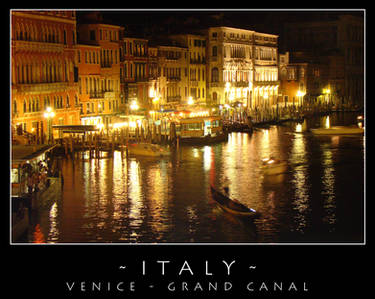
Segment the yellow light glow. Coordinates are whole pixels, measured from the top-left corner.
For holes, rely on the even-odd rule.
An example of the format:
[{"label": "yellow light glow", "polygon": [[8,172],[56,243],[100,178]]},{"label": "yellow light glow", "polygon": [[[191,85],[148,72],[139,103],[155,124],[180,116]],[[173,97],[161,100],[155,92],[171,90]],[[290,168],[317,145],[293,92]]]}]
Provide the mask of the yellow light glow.
[{"label": "yellow light glow", "polygon": [[188,103],[187,101],[188,105],[193,105],[194,103],[194,99],[193,101],[192,97],[189,97],[188,99]]},{"label": "yellow light glow", "polygon": [[44,117],[47,118],[53,118],[55,116],[55,112],[53,111],[51,107],[47,107],[46,112],[44,112]]},{"label": "yellow light glow", "polygon": [[297,92],[297,96],[300,97],[304,96],[305,94],[305,93],[299,90]]},{"label": "yellow light glow", "polygon": [[197,112],[191,112],[189,115],[189,117],[200,117],[209,116],[209,111],[199,111]]},{"label": "yellow light glow", "polygon": [[104,128],[104,124],[100,123],[98,123],[97,125],[96,123],[96,128],[100,130],[102,130]]},{"label": "yellow light glow", "polygon": [[[116,129],[124,127],[127,127],[128,126],[128,122],[123,122],[121,123],[117,123],[113,124],[113,128]],[[102,125],[101,128],[102,126],[103,128],[103,124],[99,124],[96,126],[99,128],[98,126],[101,125]]]},{"label": "yellow light glow", "polygon": [[132,101],[131,106],[130,104],[130,109],[133,110],[138,110],[139,108],[139,106],[136,101]]}]

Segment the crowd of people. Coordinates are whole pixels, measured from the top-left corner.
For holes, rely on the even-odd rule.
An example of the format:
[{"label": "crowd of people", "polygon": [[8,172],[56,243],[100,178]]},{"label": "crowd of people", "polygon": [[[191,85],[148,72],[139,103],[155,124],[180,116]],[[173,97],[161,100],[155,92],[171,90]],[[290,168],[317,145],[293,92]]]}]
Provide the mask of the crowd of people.
[{"label": "crowd of people", "polygon": [[49,173],[47,163],[42,161],[39,161],[37,165],[36,169],[28,168],[28,171],[26,172],[27,178],[27,192],[28,194],[32,194],[33,192],[37,192],[44,189],[48,187],[49,181],[47,177]]}]

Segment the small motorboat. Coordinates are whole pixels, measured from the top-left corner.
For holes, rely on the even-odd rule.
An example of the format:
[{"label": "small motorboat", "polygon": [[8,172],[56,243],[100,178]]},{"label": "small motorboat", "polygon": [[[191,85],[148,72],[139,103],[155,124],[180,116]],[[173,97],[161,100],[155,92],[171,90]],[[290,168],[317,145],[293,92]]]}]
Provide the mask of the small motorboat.
[{"label": "small motorboat", "polygon": [[155,144],[145,143],[136,143],[132,144],[129,144],[127,148],[129,153],[135,155],[147,156],[154,157],[159,157],[166,156],[170,155],[170,151],[163,147]]},{"label": "small motorboat", "polygon": [[287,162],[276,159],[272,157],[270,157],[262,159],[262,164],[261,169],[263,170],[264,174],[270,175],[279,174],[286,172],[287,168]]},{"label": "small motorboat", "polygon": [[364,132],[364,128],[361,128],[357,126],[333,126],[329,128],[320,128],[310,129],[311,132],[315,135],[354,135],[363,134]]},{"label": "small motorboat", "polygon": [[230,213],[235,215],[242,216],[247,216],[256,217],[260,215],[254,210],[255,209],[250,208],[235,200],[231,199],[227,196],[217,190],[212,186],[210,186],[212,197],[220,206],[221,208]]}]

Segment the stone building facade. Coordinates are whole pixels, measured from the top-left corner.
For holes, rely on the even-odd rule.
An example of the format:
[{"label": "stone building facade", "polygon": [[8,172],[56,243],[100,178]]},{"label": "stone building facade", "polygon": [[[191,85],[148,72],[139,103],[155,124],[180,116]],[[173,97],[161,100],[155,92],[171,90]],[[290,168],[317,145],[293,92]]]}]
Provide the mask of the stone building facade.
[{"label": "stone building facade", "polygon": [[[13,126],[33,134],[39,139],[45,136],[52,124],[63,125],[80,124],[78,89],[78,73],[75,54],[77,38],[76,33],[76,16],[74,11],[32,11],[12,10],[11,15],[11,121]],[[54,116],[50,121],[43,115],[47,109],[53,109]]]},{"label": "stone building facade", "polygon": [[315,22],[307,22],[289,23],[284,26],[285,36],[283,48],[305,53],[306,55],[323,64],[327,64],[329,71],[327,86],[320,90],[320,96],[324,96],[323,91],[329,89],[334,104],[363,105],[364,95],[364,19],[360,17],[348,15],[341,15],[334,19],[330,20]]},{"label": "stone building facade", "polygon": [[122,27],[113,25],[100,23],[84,23],[78,25],[79,42],[77,56],[79,72],[79,83],[81,114],[81,124],[102,124],[105,128],[110,124],[115,116],[120,113],[121,94],[120,73],[120,40]]},{"label": "stone building facade", "polygon": [[210,27],[207,32],[207,69],[208,91],[208,102],[213,105],[224,104],[241,104],[251,109],[258,107],[268,106],[276,104],[277,100],[279,81],[278,82],[277,48],[277,40],[278,36],[264,33],[259,33],[254,31],[227,27]]}]

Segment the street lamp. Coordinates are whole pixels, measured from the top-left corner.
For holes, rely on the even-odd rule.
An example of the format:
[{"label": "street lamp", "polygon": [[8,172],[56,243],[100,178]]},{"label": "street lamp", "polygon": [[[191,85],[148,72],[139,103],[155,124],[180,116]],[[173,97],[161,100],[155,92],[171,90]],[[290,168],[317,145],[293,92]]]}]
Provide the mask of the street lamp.
[{"label": "street lamp", "polygon": [[47,127],[48,133],[47,131],[48,139],[48,144],[50,144],[52,140],[52,120],[55,115],[55,113],[52,109],[51,107],[47,107],[46,111],[44,112],[44,116],[47,120]]},{"label": "street lamp", "polygon": [[306,93],[300,90],[297,91],[297,96],[299,100],[299,105],[302,105],[302,99],[303,97]]},{"label": "street lamp", "polygon": [[130,109],[133,110],[138,110],[139,108],[139,106],[135,100],[133,101],[132,102],[130,106]]},{"label": "street lamp", "polygon": [[188,103],[187,101],[188,105],[193,105],[194,103],[194,101],[192,97],[190,96],[188,99]]}]

